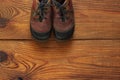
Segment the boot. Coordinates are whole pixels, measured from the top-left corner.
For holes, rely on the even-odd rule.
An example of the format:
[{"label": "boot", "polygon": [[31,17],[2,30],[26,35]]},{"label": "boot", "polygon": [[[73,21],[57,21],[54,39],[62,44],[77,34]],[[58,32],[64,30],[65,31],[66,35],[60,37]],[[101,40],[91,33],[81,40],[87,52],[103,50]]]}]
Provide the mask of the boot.
[{"label": "boot", "polygon": [[31,32],[33,37],[39,40],[44,40],[49,38],[50,37],[51,29],[52,28],[51,25],[52,24],[51,19],[51,5],[50,7],[51,3],[51,0],[33,0],[32,11],[31,15],[30,28]]},{"label": "boot", "polygon": [[56,38],[62,40],[71,38],[73,34],[74,30],[74,25],[75,27],[74,22],[74,13],[73,9],[72,2],[71,0],[52,0],[53,4],[53,10],[54,14],[53,21],[54,31]]}]

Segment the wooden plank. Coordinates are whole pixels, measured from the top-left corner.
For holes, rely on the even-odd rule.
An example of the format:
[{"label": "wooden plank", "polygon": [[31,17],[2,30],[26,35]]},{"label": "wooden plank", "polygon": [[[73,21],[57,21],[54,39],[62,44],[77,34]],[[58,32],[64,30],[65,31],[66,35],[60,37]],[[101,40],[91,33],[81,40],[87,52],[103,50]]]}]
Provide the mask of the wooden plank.
[{"label": "wooden plank", "polygon": [[[103,1],[95,0],[73,0],[73,3],[75,11],[75,13],[76,29],[73,39],[120,39],[120,1],[118,0],[101,0]],[[31,6],[32,0],[4,0],[6,1],[1,1],[0,6],[0,26],[0,39],[31,39],[31,35],[29,29],[29,25]]]},{"label": "wooden plank", "polygon": [[76,31],[74,37],[75,39],[79,38],[78,39],[107,39],[120,38],[120,1],[118,0],[113,0],[115,1],[111,0],[79,0],[79,3],[78,0],[73,0],[75,12],[76,27]]},{"label": "wooden plank", "polygon": [[31,6],[32,0],[3,0],[5,1],[1,0],[0,1],[0,39],[25,39],[30,38],[29,23],[31,8]]},{"label": "wooden plank", "polygon": [[[7,60],[0,62],[0,80],[18,80],[22,78],[24,79],[22,80],[120,80],[120,40],[95,40],[73,41],[61,42],[53,41],[45,42],[25,41],[9,41],[5,40],[7,41],[0,41],[0,50],[5,52],[8,56]],[[2,54],[3,52],[0,53],[0,58],[4,59]]]}]

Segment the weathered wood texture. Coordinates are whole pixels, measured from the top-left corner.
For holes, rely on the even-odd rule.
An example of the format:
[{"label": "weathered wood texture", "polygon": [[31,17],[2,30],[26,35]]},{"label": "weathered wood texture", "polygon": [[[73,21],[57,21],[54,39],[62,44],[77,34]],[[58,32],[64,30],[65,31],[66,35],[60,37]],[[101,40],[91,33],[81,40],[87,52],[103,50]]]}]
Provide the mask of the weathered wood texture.
[{"label": "weathered wood texture", "polygon": [[32,0],[0,0],[0,80],[120,80],[120,0],[73,0],[73,3],[75,11],[75,16],[76,28],[75,33],[73,37],[74,40],[68,41],[59,42],[59,41],[52,40],[44,42],[33,41],[29,30],[30,15],[31,9]]},{"label": "weathered wood texture", "polygon": [[[120,0],[73,0],[73,3],[75,12],[76,30],[73,39],[120,39],[120,4]],[[29,29],[29,25],[30,15],[32,0],[0,0],[0,39],[31,39],[31,35]]]},{"label": "weathered wood texture", "polygon": [[8,56],[8,59],[0,63],[0,80],[20,80],[16,78],[20,77],[24,79],[22,80],[120,80],[120,40],[105,40],[107,41],[101,40],[90,40],[88,41],[73,41],[61,42],[53,41],[45,42],[25,41],[0,41],[0,49],[5,52]]}]

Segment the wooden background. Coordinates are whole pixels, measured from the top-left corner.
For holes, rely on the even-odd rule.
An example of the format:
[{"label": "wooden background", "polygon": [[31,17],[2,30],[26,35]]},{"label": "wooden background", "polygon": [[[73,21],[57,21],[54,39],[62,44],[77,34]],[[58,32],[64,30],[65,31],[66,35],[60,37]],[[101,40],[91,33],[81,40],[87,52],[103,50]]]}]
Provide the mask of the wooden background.
[{"label": "wooden background", "polygon": [[29,28],[30,15],[32,0],[0,0],[0,80],[120,80],[120,0],[73,0],[73,2],[75,13],[75,14],[76,29],[72,40],[66,41],[58,41],[54,38],[53,34],[49,41],[39,42],[32,39]]}]

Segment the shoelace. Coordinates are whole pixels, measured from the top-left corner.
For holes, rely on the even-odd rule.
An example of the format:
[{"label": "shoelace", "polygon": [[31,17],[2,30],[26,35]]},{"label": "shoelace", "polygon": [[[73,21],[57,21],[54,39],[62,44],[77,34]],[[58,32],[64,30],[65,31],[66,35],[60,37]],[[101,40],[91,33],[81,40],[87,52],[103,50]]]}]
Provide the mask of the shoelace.
[{"label": "shoelace", "polygon": [[48,0],[43,0],[39,3],[41,4],[37,4],[39,5],[37,10],[36,15],[39,15],[39,21],[42,22],[44,18],[45,19],[46,19],[45,15],[47,8],[44,6],[49,6],[49,4],[46,4]]},{"label": "shoelace", "polygon": [[60,15],[63,22],[65,22],[66,18],[67,20],[66,13],[67,13],[66,8],[62,7],[59,7],[60,11]]},{"label": "shoelace", "polygon": [[68,18],[66,16],[67,12],[65,7],[60,4],[60,3],[55,0],[53,0],[53,2],[57,7],[60,11],[60,14],[59,15],[61,16],[62,22],[66,22],[64,21]]}]

